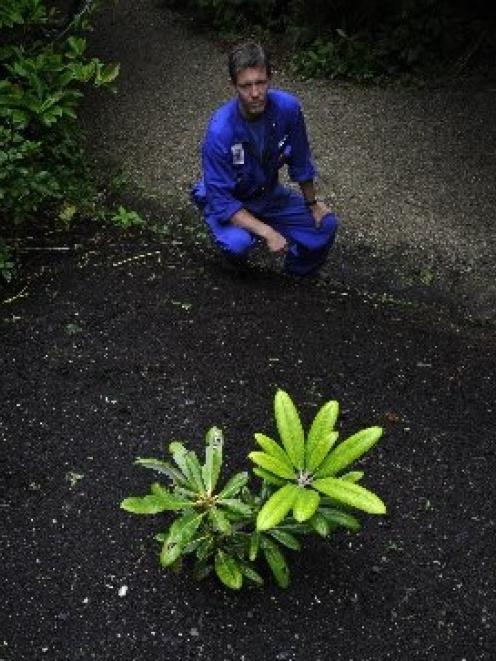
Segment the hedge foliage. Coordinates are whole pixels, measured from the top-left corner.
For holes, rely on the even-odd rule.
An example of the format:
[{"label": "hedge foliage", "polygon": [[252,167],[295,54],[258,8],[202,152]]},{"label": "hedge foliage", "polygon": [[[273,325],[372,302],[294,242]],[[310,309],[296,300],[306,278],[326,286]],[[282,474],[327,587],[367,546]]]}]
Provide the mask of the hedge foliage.
[{"label": "hedge foliage", "polygon": [[[107,87],[117,78],[119,65],[107,65],[96,58],[86,56],[86,40],[82,35],[88,26],[88,12],[75,18],[71,23],[63,27],[56,10],[50,8],[45,0],[2,0],[0,15],[0,221],[4,235],[23,222],[47,215],[67,224],[89,194],[77,118],[77,114],[85,86]],[[9,264],[3,251],[3,264]],[[89,8],[92,3],[86,2],[84,7]]]},{"label": "hedge foliage", "polygon": [[349,0],[185,0],[164,0],[168,6],[185,8],[199,21],[220,31],[231,37],[249,34],[278,42],[284,41],[288,49],[293,52],[293,63],[296,71],[306,76],[338,77],[360,81],[407,75],[429,75],[449,69],[455,73],[482,56],[486,59],[494,54],[496,9],[483,0]]}]

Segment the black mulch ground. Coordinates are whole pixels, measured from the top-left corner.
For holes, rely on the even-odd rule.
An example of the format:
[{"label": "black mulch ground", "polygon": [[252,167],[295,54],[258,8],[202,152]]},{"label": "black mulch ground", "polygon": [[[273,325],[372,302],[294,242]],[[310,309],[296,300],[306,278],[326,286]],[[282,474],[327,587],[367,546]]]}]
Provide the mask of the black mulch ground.
[{"label": "black mulch ground", "polygon": [[[74,251],[32,253],[26,268],[27,289],[18,284],[2,295],[1,420],[3,604],[0,659],[92,659],[323,660],[336,659],[494,659],[496,646],[494,577],[495,521],[494,328],[455,323],[440,309],[390,302],[340,282],[298,283],[265,268],[244,280],[221,272],[209,254],[154,243],[149,238],[100,234],[73,238],[82,245]],[[291,557],[292,585],[284,592],[268,581],[266,589],[227,593],[211,578],[197,585],[187,574],[175,575],[159,569],[152,532],[160,528],[160,520],[137,518],[118,510],[122,497],[144,491],[153,475],[131,465],[136,456],[159,456],[165,443],[179,437],[200,448],[206,428],[215,423],[225,430],[229,470],[245,469],[254,431],[273,432],[272,399],[277,386],[286,389],[300,406],[306,423],[324,401],[335,397],[342,403],[341,429],[344,434],[375,423],[386,426],[385,437],[364,462],[368,483],[390,506],[387,518],[367,518],[362,533],[307,544],[305,552]]]}]

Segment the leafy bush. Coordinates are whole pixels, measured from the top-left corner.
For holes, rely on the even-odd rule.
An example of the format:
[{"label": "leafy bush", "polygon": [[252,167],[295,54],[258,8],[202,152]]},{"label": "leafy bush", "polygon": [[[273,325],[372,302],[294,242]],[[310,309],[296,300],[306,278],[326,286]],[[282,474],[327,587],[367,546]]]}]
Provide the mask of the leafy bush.
[{"label": "leafy bush", "polygon": [[361,82],[385,77],[418,76],[445,73],[446,67],[453,67],[455,71],[478,57],[494,62],[495,21],[494,10],[488,9],[483,1],[449,0],[383,0],[371,3],[366,0],[272,0],[189,0],[186,4],[177,0],[163,0],[169,5],[187,10],[195,16],[195,25],[199,21],[232,37],[263,35],[265,41],[274,43],[277,53],[285,49],[291,52],[294,69],[306,77],[344,78]]},{"label": "leafy bush", "polygon": [[399,11],[395,13],[387,20],[377,26],[369,35],[370,42],[374,42],[378,58],[381,62],[383,72],[390,75],[403,72],[416,73],[423,71],[435,70],[454,58],[456,54],[462,52],[467,43],[472,43],[479,27],[477,20],[469,21],[456,12],[452,6],[438,0],[417,0],[403,3]]},{"label": "leafy bush", "polygon": [[403,0],[382,16],[369,15],[361,22],[356,15],[350,25],[363,26],[355,31],[344,29],[346,22],[343,14],[339,28],[334,30],[324,27],[324,33],[311,41],[302,44],[292,60],[295,70],[307,77],[347,78],[361,82],[367,80],[407,74],[422,75],[442,71],[448,61],[450,65],[463,55],[468,46],[474,53],[482,44],[486,35],[479,22],[473,18],[469,20],[443,0]]},{"label": "leafy bush", "polygon": [[284,8],[288,3],[286,0],[230,0],[178,0],[166,0],[166,4],[181,10],[185,9],[195,15],[196,21],[212,27],[225,34],[231,35],[235,33],[243,32],[247,28],[259,28],[276,31],[282,30],[286,20]]},{"label": "leafy bush", "polygon": [[301,50],[293,59],[293,65],[296,72],[306,77],[348,78],[358,81],[366,81],[376,78],[381,68],[377,57],[368,40],[359,34],[348,37],[344,30],[338,29],[335,40],[326,40],[322,38],[318,38],[307,47]]},{"label": "leafy bush", "polygon": [[256,560],[262,557],[280,587],[287,587],[291,578],[284,549],[301,550],[301,537],[314,534],[327,538],[340,527],[356,533],[360,528],[360,522],[349,510],[357,509],[372,514],[385,514],[386,507],[379,497],[359,484],[364,472],[348,470],[349,466],[375,445],[383,432],[379,426],[364,429],[348,438],[335,447],[339,434],[334,429],[339,409],[337,401],[327,402],[318,412],[305,436],[297,409],[288,394],[279,389],[274,400],[275,416],[281,444],[261,433],[254,434],[261,451],[252,451],[248,456],[255,465],[252,472],[262,481],[254,492],[248,485],[248,472],[237,473],[218,489],[223,459],[223,436],[220,429],[213,427],[207,432],[205,458],[202,465],[194,451],[188,451],[182,443],[175,441],[168,446],[173,462],[150,458],[138,458],[136,463],[166,476],[170,481],[169,488],[155,481],[151,486],[149,495],[124,498],[120,508],[135,514],[150,515],[168,511],[177,512],[176,518],[167,528],[155,536],[161,547],[159,559],[162,566],[180,569],[184,558],[190,555],[194,560],[193,572],[197,579],[202,579],[213,571],[224,585],[232,589],[240,589],[245,579],[258,586],[264,583]]},{"label": "leafy bush", "polygon": [[7,228],[46,213],[63,218],[68,206],[81,205],[88,193],[87,179],[77,123],[77,110],[83,95],[82,89],[88,84],[100,87],[109,85],[118,75],[119,65],[104,65],[98,58],[86,58],[86,40],[73,32],[87,27],[86,18],[75,22],[70,31],[61,38],[54,37],[51,29],[56,17],[54,10],[49,10],[44,0],[4,0],[0,12],[0,145],[0,220]]}]

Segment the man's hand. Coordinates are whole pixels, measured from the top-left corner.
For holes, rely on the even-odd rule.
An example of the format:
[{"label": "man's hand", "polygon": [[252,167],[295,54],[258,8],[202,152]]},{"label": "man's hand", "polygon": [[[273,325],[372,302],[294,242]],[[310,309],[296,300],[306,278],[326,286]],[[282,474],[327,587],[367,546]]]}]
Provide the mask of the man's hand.
[{"label": "man's hand", "polygon": [[332,211],[325,205],[325,203],[319,200],[315,204],[310,207],[312,214],[314,218],[316,229],[320,228],[323,218]]},{"label": "man's hand", "polygon": [[270,230],[265,237],[266,242],[269,252],[275,255],[281,255],[286,253],[288,249],[288,243],[286,239],[278,232],[274,230]]},{"label": "man's hand", "polygon": [[244,209],[241,209],[231,217],[231,223],[236,226],[246,229],[264,240],[270,253],[274,255],[281,255],[286,253],[289,247],[286,239],[269,225],[263,222]]}]

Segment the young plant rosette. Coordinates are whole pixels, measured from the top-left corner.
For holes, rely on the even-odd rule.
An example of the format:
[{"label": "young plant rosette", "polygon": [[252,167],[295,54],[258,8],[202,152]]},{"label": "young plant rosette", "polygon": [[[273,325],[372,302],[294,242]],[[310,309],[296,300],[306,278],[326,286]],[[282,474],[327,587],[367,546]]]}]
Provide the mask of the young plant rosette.
[{"label": "young plant rosette", "polygon": [[297,409],[288,394],[279,389],[275,397],[275,417],[282,446],[264,434],[255,433],[255,440],[263,451],[252,451],[248,456],[257,466],[253,470],[259,477],[279,487],[263,506],[257,516],[256,527],[258,531],[268,530],[278,525],[291,510],[295,521],[299,523],[310,521],[312,525],[325,527],[324,520],[328,511],[322,512],[321,505],[328,504],[328,500],[323,501],[322,495],[329,497],[337,504],[359,509],[371,514],[384,514],[387,508],[378,496],[356,483],[362,478],[363,472],[350,472],[339,475],[373,446],[382,435],[382,427],[372,427],[360,431],[333,448],[339,435],[334,429],[340,408],[336,401],[330,401],[321,408],[315,417],[306,438]]},{"label": "young plant rosette", "polygon": [[301,550],[300,536],[314,534],[327,538],[340,526],[357,533],[361,526],[359,520],[348,511],[354,508],[372,514],[384,514],[387,508],[378,496],[358,484],[364,474],[360,471],[343,472],[368,451],[380,438],[383,430],[378,426],[359,431],[336,446],[339,433],[334,430],[339,410],[338,402],[329,401],[318,411],[306,437],[296,408],[288,394],[279,389],[275,397],[275,416],[281,444],[261,433],[254,434],[261,451],[250,452],[249,457],[256,465],[252,472],[263,481],[256,493],[248,487],[249,475],[245,472],[235,474],[220,490],[216,491],[223,460],[223,436],[220,429],[213,427],[207,432],[204,464],[200,464],[196,454],[177,441],[168,446],[174,463],[151,458],[138,458],[136,463],[166,476],[170,482],[168,488],[155,481],[146,496],[125,498],[120,507],[129,512],[148,515],[172,511],[178,515],[166,530],[156,535],[155,539],[161,544],[160,561],[162,566],[180,570],[184,556],[194,557],[194,574],[199,580],[214,571],[223,584],[232,589],[240,589],[246,580],[256,585],[263,585],[263,576],[259,573],[258,559],[263,557],[280,588],[289,585],[289,569],[284,553],[284,549]]}]

